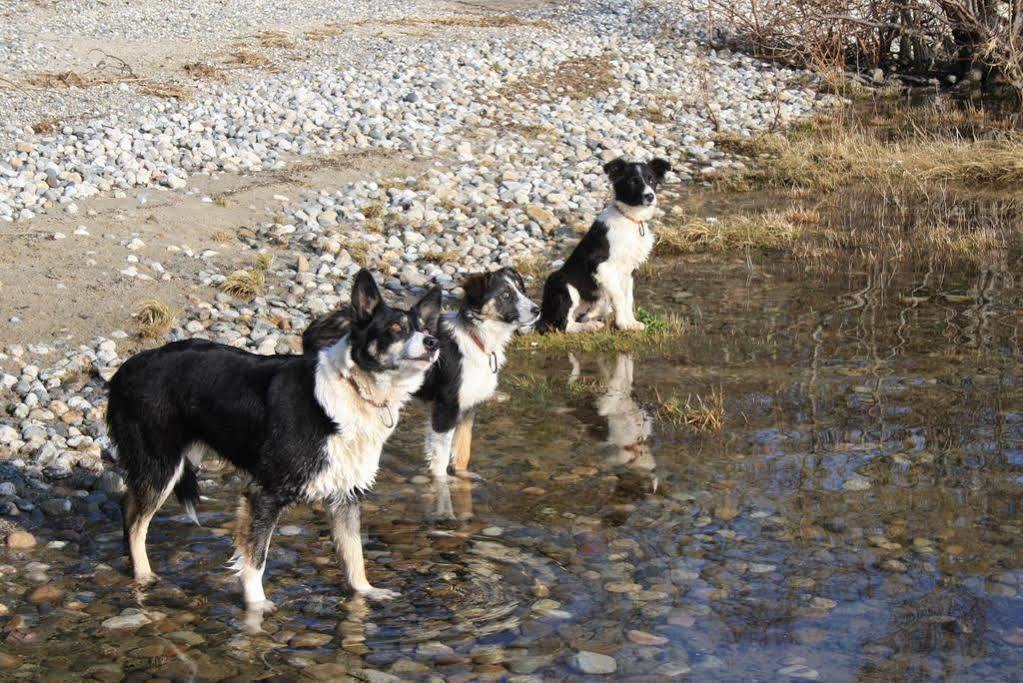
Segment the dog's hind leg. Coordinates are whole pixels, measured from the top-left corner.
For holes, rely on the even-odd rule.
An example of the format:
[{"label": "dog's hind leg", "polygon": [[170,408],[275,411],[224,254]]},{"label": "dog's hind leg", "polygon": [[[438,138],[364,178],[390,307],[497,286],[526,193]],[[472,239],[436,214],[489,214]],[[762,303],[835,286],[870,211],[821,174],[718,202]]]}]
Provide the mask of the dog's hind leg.
[{"label": "dog's hind leg", "polygon": [[253,482],[240,498],[237,512],[235,541],[236,549],[235,568],[241,580],[245,602],[248,610],[273,611],[274,604],[265,598],[262,582],[271,537],[283,511],[287,504],[266,491]]},{"label": "dog's hind leg", "polygon": [[158,466],[146,473],[147,483],[140,485],[136,477],[129,478],[128,485],[122,504],[124,531],[129,553],[133,566],[133,574],[136,582],[146,586],[159,578],[153,573],[146,552],[146,541],[148,529],[153,517],[170,495],[182,474],[185,460],[181,458],[171,472],[162,471]]},{"label": "dog's hind leg", "polygon": [[332,536],[336,550],[345,567],[348,581],[353,590],[365,597],[376,600],[385,600],[398,597],[399,593],[395,591],[373,587],[368,581],[366,575],[360,529],[361,515],[359,504],[355,499],[343,498],[330,502],[327,509],[330,519]]}]

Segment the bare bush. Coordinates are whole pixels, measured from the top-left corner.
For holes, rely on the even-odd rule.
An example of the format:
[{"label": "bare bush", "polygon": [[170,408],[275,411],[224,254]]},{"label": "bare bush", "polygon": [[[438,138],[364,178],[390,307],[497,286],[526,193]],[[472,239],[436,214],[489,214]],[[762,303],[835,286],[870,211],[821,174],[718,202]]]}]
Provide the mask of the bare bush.
[{"label": "bare bush", "polygon": [[913,80],[942,78],[951,83],[966,77],[991,85],[1000,80],[1023,95],[1023,0],[683,0],[689,11],[705,18],[724,42],[762,56],[809,68],[827,76],[839,76],[849,69],[862,72],[880,67]]}]

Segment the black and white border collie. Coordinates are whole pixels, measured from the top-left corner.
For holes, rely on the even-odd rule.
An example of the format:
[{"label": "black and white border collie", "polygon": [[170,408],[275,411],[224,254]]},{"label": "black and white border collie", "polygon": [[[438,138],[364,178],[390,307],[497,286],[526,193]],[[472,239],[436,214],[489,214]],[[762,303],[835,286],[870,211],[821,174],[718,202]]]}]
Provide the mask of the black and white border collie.
[{"label": "black and white border collie", "polygon": [[[439,480],[445,479],[452,463],[455,475],[464,478],[478,478],[467,469],[471,451],[471,433],[477,407],[491,397],[497,389],[498,375],[506,360],[505,349],[517,329],[529,327],[536,322],[540,308],[526,296],[523,277],[511,267],[495,271],[470,275],[462,283],[465,295],[458,312],[442,316],[437,335],[440,346],[439,359],[430,369],[415,397],[430,404],[431,422],[426,441],[426,454],[433,477]],[[315,352],[331,343],[343,334],[348,325],[347,311],[340,309],[313,322],[302,335],[305,353]]]},{"label": "black and white border collie", "polygon": [[573,332],[594,331],[603,327],[605,318],[612,314],[616,328],[627,330],[642,330],[645,326],[634,317],[634,272],[649,256],[654,245],[654,234],[646,225],[655,213],[657,187],[672,168],[666,160],[656,158],[648,163],[632,162],[619,158],[605,164],[603,168],[613,186],[613,200],[600,214],[560,269],[550,275],[544,286],[541,317],[536,327],[540,333],[556,331]]},{"label": "black and white border collie", "polygon": [[359,495],[373,485],[383,444],[395,428],[400,409],[420,386],[438,355],[437,329],[442,293],[435,287],[410,309],[400,310],[386,305],[370,272],[358,272],[351,293],[350,320],[346,334],[314,354],[264,356],[202,340],[180,341],[140,353],[127,360],[110,381],[107,421],[127,485],[123,504],[125,538],[137,583],[146,584],[155,580],[144,545],[150,521],[173,490],[192,517],[198,497],[197,467],[205,450],[216,452],[252,477],[238,504],[235,568],[241,577],[246,605],[261,612],[274,608],[264,595],[262,579],[271,536],[285,508],[296,502],[323,502],[329,514],[335,546],[353,590],[374,600],[396,597],[396,592],[372,587],[366,578],[360,533]]}]

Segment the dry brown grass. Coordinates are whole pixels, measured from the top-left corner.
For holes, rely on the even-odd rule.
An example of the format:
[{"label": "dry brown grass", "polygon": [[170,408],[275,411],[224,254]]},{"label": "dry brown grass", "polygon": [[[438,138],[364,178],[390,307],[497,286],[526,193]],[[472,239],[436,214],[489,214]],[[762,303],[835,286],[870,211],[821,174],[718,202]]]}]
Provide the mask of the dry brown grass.
[{"label": "dry brown grass", "polygon": [[269,67],[274,63],[268,58],[252,50],[244,48],[238,48],[229,53],[229,59],[232,64],[243,67],[264,69]]},{"label": "dry brown grass", "polygon": [[531,255],[516,260],[514,264],[515,269],[526,279],[534,279],[541,283],[551,271],[550,261],[546,257],[537,255]]},{"label": "dry brown grass", "polygon": [[58,131],[62,126],[62,122],[56,118],[47,118],[31,125],[31,128],[34,133],[38,135],[47,135]]},{"label": "dry brown grass", "polygon": [[375,203],[362,208],[362,212],[365,217],[370,220],[378,219],[382,217],[386,211],[386,207],[380,203]]},{"label": "dry brown grass", "polygon": [[267,252],[260,253],[255,257],[254,268],[257,272],[267,273],[273,266],[275,259],[274,254]]},{"label": "dry brown grass", "polygon": [[242,301],[250,301],[262,293],[265,283],[265,275],[263,270],[255,269],[250,270],[240,269],[231,273],[220,286],[220,290]]},{"label": "dry brown grass", "polygon": [[524,99],[530,101],[545,98],[562,96],[578,100],[590,98],[610,91],[618,87],[618,82],[614,75],[614,69],[610,67],[608,54],[595,55],[597,56],[566,60],[556,65],[553,70],[525,77],[503,87],[498,91],[498,95],[511,99]]},{"label": "dry brown grass", "polygon": [[177,83],[169,82],[146,81],[138,85],[138,91],[142,94],[168,99],[177,99],[182,100],[189,99],[193,93],[191,89]]},{"label": "dry brown grass", "polygon": [[284,49],[294,49],[296,45],[295,41],[287,34],[280,31],[268,30],[244,37],[254,40],[259,45],[265,48]]},{"label": "dry brown grass", "polygon": [[217,66],[202,62],[187,63],[182,66],[182,70],[190,77],[197,80],[216,81],[223,80],[225,76],[223,69]]},{"label": "dry brown grass", "polygon": [[724,427],[725,412],[723,394],[722,389],[712,390],[707,397],[690,394],[684,400],[675,394],[663,398],[655,388],[658,411],[658,415],[677,429],[683,428],[696,433],[717,433]]},{"label": "dry brown grass", "polygon": [[981,114],[952,109],[913,114],[905,112],[873,116],[873,120],[850,119],[848,115],[820,118],[796,126],[785,135],[768,134],[750,137],[720,135],[716,141],[720,148],[756,160],[745,170],[718,180],[720,187],[735,189],[744,185],[751,187],[806,188],[829,191],[856,181],[891,181],[902,180],[929,183],[985,184],[1002,187],[1017,187],[1023,180],[1023,137]]},{"label": "dry brown grass", "polygon": [[134,314],[133,319],[135,320],[139,336],[145,339],[162,339],[176,323],[176,316],[173,310],[165,304],[157,300],[149,300],[144,302],[138,311]]},{"label": "dry brown grass", "polygon": [[461,256],[459,252],[452,250],[445,250],[437,252],[429,252],[422,255],[422,258],[426,261],[440,265],[457,262]]},{"label": "dry brown grass", "polygon": [[378,24],[398,26],[430,26],[476,28],[503,28],[527,26],[549,30],[556,29],[551,23],[543,20],[534,20],[524,19],[511,15],[496,15],[494,16],[455,17],[419,18],[413,17],[394,19],[365,19],[352,22],[352,24],[358,26],[372,24]]},{"label": "dry brown grass", "polygon": [[739,252],[749,249],[764,250],[781,249],[791,245],[802,233],[801,226],[794,223],[784,214],[775,212],[729,214],[713,219],[695,217],[679,220],[665,220],[657,230],[658,241],[654,252],[659,255],[678,255],[707,252]]},{"label": "dry brown grass", "polygon": [[362,266],[367,266],[370,262],[370,251],[369,247],[365,242],[359,241],[350,241],[344,245],[344,249],[349,253],[355,263]]},{"label": "dry brown grass", "polygon": [[305,32],[304,36],[307,40],[316,41],[321,41],[336,37],[343,35],[347,31],[341,25],[333,22],[330,22],[326,24],[309,30]]}]

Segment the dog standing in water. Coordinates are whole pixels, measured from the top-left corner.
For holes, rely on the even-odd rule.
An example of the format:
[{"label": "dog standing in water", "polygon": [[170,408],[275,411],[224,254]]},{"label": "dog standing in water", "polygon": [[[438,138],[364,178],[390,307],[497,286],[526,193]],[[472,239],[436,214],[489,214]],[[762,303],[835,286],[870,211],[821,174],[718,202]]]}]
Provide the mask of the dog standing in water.
[{"label": "dog standing in water", "polygon": [[334,542],[353,591],[374,599],[394,598],[397,592],[372,586],[366,578],[360,533],[360,494],[373,486],[383,445],[397,424],[400,409],[420,387],[439,352],[437,332],[442,292],[435,287],[408,311],[387,306],[370,272],[361,269],[352,288],[349,325],[344,335],[312,354],[263,356],[203,340],[179,341],[128,358],[110,382],[107,420],[127,488],[123,501],[124,533],[137,583],[146,584],[155,580],[146,552],[146,534],[152,518],[173,490],[194,520],[199,489],[195,472],[205,451],[215,452],[252,477],[238,504],[235,567],[241,579],[247,607],[266,612],[274,607],[264,594],[262,579],[272,533],[285,509],[295,502],[323,502],[328,512]]},{"label": "dog standing in water", "polygon": [[[451,464],[456,477],[478,478],[467,469],[471,451],[471,435],[477,407],[493,396],[497,386],[499,372],[506,362],[505,349],[517,330],[531,326],[538,319],[539,307],[526,296],[523,278],[515,269],[506,267],[495,271],[470,275],[462,283],[465,296],[456,314],[443,314],[437,333],[440,345],[438,362],[430,369],[415,397],[430,404],[430,424],[427,437],[426,454],[433,477],[438,480],[446,478]],[[342,335],[348,324],[347,311],[340,309],[311,323],[303,335],[303,348],[306,353],[315,352]]]}]

